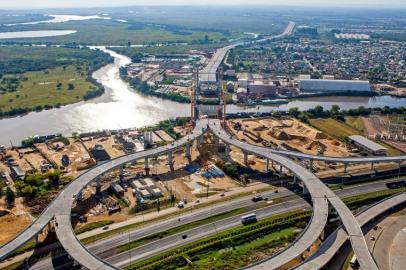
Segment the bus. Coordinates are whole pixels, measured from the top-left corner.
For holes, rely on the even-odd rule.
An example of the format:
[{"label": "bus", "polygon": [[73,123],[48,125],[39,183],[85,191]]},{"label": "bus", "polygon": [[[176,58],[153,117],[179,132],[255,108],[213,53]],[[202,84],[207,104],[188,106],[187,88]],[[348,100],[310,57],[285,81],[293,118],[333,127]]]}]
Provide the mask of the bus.
[{"label": "bus", "polygon": [[255,213],[251,214],[249,214],[241,217],[241,222],[243,225],[247,225],[252,223],[256,223],[258,221]]}]

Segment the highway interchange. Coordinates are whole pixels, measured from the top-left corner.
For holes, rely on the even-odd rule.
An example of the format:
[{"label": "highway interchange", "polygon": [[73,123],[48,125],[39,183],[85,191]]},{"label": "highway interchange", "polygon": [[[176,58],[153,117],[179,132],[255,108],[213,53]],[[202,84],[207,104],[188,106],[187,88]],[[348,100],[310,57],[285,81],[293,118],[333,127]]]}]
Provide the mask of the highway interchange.
[{"label": "highway interchange", "polygon": [[[238,215],[204,225],[149,243],[128,251],[116,254],[115,249],[120,246],[132,241],[185,224],[204,219],[214,215],[240,208],[245,208],[256,205],[251,199],[252,195],[240,198],[201,209],[182,215],[180,221],[175,217],[145,226],[95,242],[86,246],[91,252],[104,259],[111,264],[120,267],[126,266],[131,262],[138,260],[143,259],[169,249],[178,247],[195,240],[210,236],[227,229],[235,227],[240,225],[240,215]],[[310,210],[311,206],[303,199],[297,196],[290,196],[295,194],[287,189],[281,188],[277,194],[272,191],[261,193],[262,196],[273,200],[277,198],[284,198],[283,203],[267,206],[262,204],[260,208],[249,212],[255,212],[260,219],[283,213],[304,209]],[[395,180],[390,179],[373,183],[363,184],[352,186],[335,192],[341,197],[347,197],[386,189],[386,184]],[[48,270],[55,269],[51,258],[39,262],[32,266],[31,269],[40,270]],[[184,234],[188,235],[188,239],[181,239]]]}]

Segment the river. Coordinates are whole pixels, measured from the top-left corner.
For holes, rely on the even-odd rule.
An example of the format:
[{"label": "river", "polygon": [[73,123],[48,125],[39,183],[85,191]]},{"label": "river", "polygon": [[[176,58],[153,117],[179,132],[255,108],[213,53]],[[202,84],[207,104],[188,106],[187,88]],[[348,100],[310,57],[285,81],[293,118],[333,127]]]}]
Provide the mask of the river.
[{"label": "river", "polygon": [[[75,132],[84,132],[111,129],[118,129],[151,125],[163,120],[180,116],[190,116],[190,105],[178,103],[153,97],[141,95],[130,88],[128,84],[119,78],[119,68],[130,63],[130,58],[102,48],[101,49],[115,57],[115,62],[104,67],[94,73],[93,77],[103,84],[106,90],[105,94],[95,99],[39,112],[33,112],[22,116],[0,120],[0,145],[18,145],[24,139],[33,135],[46,135],[59,133],[70,135]],[[293,107],[297,107],[303,110],[320,105],[329,109],[333,103],[344,109],[355,108],[359,106],[372,107],[390,106],[391,107],[404,106],[405,100],[385,96],[383,97],[327,97],[311,98],[303,100],[294,100],[287,104],[276,106],[242,107],[231,105],[227,107],[227,111],[233,113],[242,111],[261,112],[276,110],[286,110]]]}]

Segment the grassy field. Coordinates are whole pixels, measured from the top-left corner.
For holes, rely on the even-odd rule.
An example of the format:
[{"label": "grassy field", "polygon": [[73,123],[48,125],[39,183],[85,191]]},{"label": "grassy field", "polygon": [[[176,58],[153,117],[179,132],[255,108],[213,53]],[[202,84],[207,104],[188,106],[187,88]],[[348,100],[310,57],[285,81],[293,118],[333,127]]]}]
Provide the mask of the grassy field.
[{"label": "grassy field", "polygon": [[210,41],[215,43],[226,42],[230,39],[242,37],[246,37],[246,35],[237,33],[229,34],[222,33],[214,30],[207,30],[197,31],[185,29],[185,30],[174,31],[160,26],[144,25],[140,27],[134,27],[130,24],[120,23],[107,20],[88,20],[90,21],[72,22],[74,21],[64,23],[48,25],[43,24],[39,25],[28,25],[9,27],[7,31],[25,31],[48,30],[77,30],[77,32],[69,35],[62,36],[35,38],[3,39],[2,42],[6,42],[11,40],[18,43],[55,44],[70,44],[74,43],[78,44],[95,45],[127,45],[128,43],[135,44],[150,44],[171,42],[192,43],[199,43],[205,40],[206,34]]},{"label": "grassy field", "polygon": [[75,66],[72,65],[65,68],[59,67],[43,71],[28,72],[23,75],[26,79],[23,80],[19,86],[16,92],[10,92],[0,95],[0,110],[7,111],[16,108],[28,108],[33,109],[46,106],[47,105],[54,106],[74,103],[83,100],[86,92],[96,87],[87,80],[86,74],[78,70]]},{"label": "grassy field", "polygon": [[329,118],[327,119],[310,119],[309,121],[311,125],[320,130],[326,134],[334,138],[344,141],[348,136],[355,135],[359,135],[362,133],[361,132],[354,128],[344,123],[338,121],[334,119]]},{"label": "grassy field", "polygon": [[347,116],[345,119],[346,124],[354,128],[363,133],[364,133],[365,129],[364,123],[363,122],[362,117],[358,116]]}]

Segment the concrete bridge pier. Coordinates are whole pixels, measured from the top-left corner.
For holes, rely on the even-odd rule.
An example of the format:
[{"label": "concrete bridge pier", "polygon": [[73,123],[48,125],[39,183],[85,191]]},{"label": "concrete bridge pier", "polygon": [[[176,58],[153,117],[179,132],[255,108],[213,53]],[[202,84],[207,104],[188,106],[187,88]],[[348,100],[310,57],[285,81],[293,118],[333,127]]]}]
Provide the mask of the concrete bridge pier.
[{"label": "concrete bridge pier", "polygon": [[82,190],[78,192],[75,198],[77,202],[78,201],[82,201],[83,199],[83,190]]},{"label": "concrete bridge pier", "polygon": [[189,143],[186,144],[185,157],[189,160],[187,161],[191,162],[191,156],[192,158],[191,151],[191,144]]},{"label": "concrete bridge pier", "polygon": [[374,170],[374,162],[371,162],[371,170]]},{"label": "concrete bridge pier", "polygon": [[297,184],[297,177],[294,173],[293,180],[293,184]]},{"label": "concrete bridge pier", "polygon": [[122,166],[120,166],[119,171],[119,179],[121,183],[124,179],[124,167]]},{"label": "concrete bridge pier", "polygon": [[217,148],[218,148],[218,147],[220,143],[220,141],[218,137],[217,136],[213,136],[214,138],[213,137],[213,142]]},{"label": "concrete bridge pier", "polygon": [[145,157],[144,161],[144,165],[145,173],[148,177],[150,173],[149,163],[149,161],[148,157]]},{"label": "concrete bridge pier", "polygon": [[230,145],[226,143],[225,144],[225,157],[227,161],[231,159],[230,154]]},{"label": "concrete bridge pier", "polygon": [[244,160],[244,165],[248,167],[249,166],[248,157],[248,153],[244,151],[243,150]]},{"label": "concrete bridge pier", "polygon": [[173,154],[171,150],[168,154],[168,164],[169,166],[171,171],[174,171],[174,165]]},{"label": "concrete bridge pier", "polygon": [[95,181],[96,181],[96,195],[100,194],[101,192],[101,181],[100,177],[97,177]]},{"label": "concrete bridge pier", "polygon": [[204,143],[204,136],[200,136],[197,140],[197,147],[200,148]]},{"label": "concrete bridge pier", "polygon": [[303,193],[302,191],[303,195],[306,195],[310,194],[308,189],[304,183],[303,184]]},{"label": "concrete bridge pier", "polygon": [[308,168],[310,172],[313,172],[313,160],[309,160],[309,168]]},{"label": "concrete bridge pier", "polygon": [[266,172],[269,172],[269,167],[270,163],[269,165],[269,159],[267,159],[266,162]]},{"label": "concrete bridge pier", "polygon": [[344,170],[343,171],[345,175],[347,172],[348,167],[348,163],[344,163]]}]

